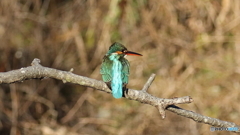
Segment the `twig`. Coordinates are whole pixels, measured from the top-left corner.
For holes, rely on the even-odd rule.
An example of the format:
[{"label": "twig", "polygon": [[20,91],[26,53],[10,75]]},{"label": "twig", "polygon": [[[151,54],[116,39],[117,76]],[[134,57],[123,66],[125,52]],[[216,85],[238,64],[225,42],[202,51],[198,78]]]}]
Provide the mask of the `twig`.
[{"label": "twig", "polygon": [[[11,71],[2,73],[0,73],[0,84],[9,83],[19,82],[30,79],[38,79],[46,77],[54,78],[60,80],[64,82],[68,82],[85,86],[89,87],[109,93],[111,93],[111,91],[104,82],[89,78],[77,75],[70,72],[63,71],[50,68],[41,66],[40,63],[39,65],[40,61],[39,59],[34,59],[32,63],[32,66]],[[162,116],[162,118],[165,118],[165,109],[187,118],[193,119],[194,121],[207,124],[218,127],[240,127],[234,123],[220,120],[201,115],[191,111],[185,110],[174,105],[179,104],[191,103],[193,101],[191,97],[187,96],[183,97],[169,99],[161,98],[156,97],[151,95],[144,90],[140,90],[142,91],[132,89],[128,89],[126,93],[126,98],[130,100],[135,100],[139,102],[151,105],[157,107],[159,111]],[[154,79],[149,79],[149,83],[150,81]],[[240,131],[233,131],[239,133]],[[155,77],[150,77],[153,78]]]},{"label": "twig", "polygon": [[147,92],[148,89],[154,80],[156,75],[154,74],[153,73],[145,84],[142,90],[143,91]]}]

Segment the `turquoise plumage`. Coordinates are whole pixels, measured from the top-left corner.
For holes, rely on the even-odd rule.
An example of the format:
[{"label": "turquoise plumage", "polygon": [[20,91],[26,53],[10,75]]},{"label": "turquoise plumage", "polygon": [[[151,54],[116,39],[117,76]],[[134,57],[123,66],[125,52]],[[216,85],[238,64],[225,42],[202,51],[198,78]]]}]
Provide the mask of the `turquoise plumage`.
[{"label": "turquoise plumage", "polygon": [[112,62],[113,60],[112,71],[112,81],[111,79],[112,83],[111,81],[112,94],[114,98],[121,98],[123,94],[122,93],[122,87],[123,89],[122,84],[123,86],[122,77],[122,65],[120,61],[118,60],[119,58],[117,54],[113,54],[109,57]]},{"label": "turquoise plumage", "polygon": [[108,86],[112,91],[112,94],[114,98],[119,98],[123,97],[123,90],[125,90],[128,82],[129,72],[129,65],[130,67],[128,60],[123,57],[126,55],[132,55],[141,56],[143,55],[133,52],[129,51],[121,44],[116,42],[110,46],[108,53],[104,56],[100,71],[103,80]]}]

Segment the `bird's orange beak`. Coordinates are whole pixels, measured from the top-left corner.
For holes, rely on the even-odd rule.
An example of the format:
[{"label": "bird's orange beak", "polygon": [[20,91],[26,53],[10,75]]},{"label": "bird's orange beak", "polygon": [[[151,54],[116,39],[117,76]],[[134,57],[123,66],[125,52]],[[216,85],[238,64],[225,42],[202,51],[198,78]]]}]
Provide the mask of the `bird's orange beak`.
[{"label": "bird's orange beak", "polygon": [[140,56],[141,56],[143,55],[135,52],[129,51],[128,51],[124,53],[127,55]]}]

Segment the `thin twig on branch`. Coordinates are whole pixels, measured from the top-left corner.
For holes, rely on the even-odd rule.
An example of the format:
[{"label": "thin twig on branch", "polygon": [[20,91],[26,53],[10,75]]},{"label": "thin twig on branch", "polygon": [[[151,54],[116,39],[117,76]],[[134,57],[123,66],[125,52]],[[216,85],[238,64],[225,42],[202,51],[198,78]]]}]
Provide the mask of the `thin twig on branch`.
[{"label": "thin twig on branch", "polygon": [[[184,104],[193,102],[192,98],[188,96],[169,99],[161,98],[156,97],[146,92],[148,88],[149,88],[155,77],[154,73],[144,86],[142,90],[128,89],[125,93],[125,97],[130,100],[135,100],[147,104],[151,105],[157,108],[161,114],[162,118],[165,118],[165,110],[167,110],[182,116],[192,119],[197,122],[208,124],[212,126],[219,127],[240,127],[234,123],[220,120],[218,119],[212,118],[198,114],[194,112],[183,109],[174,105],[179,104]],[[56,79],[61,80],[65,83],[66,82],[77,84],[89,87],[109,93],[111,93],[111,91],[104,82],[86,77],[74,74],[70,71],[68,72],[41,66],[40,64],[40,60],[35,58],[32,63],[31,66],[23,68],[16,70],[0,73],[0,84],[8,84],[16,82],[21,82],[25,80],[32,79],[39,79],[47,77]],[[240,133],[240,130],[234,132]]]}]

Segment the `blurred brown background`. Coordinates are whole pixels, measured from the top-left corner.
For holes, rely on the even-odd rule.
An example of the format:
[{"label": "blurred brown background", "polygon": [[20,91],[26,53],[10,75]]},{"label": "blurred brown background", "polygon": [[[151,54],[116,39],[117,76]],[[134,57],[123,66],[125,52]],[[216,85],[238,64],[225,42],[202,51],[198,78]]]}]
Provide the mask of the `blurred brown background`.
[{"label": "blurred brown background", "polygon": [[[128,87],[135,89],[141,89],[151,73],[156,73],[157,77],[150,88],[149,92],[157,97],[169,98],[181,96],[190,96],[194,99],[194,103],[179,106],[204,115],[239,124],[240,112],[240,38],[240,0],[153,0],[149,1],[143,0],[49,0],[0,0],[0,73],[28,66],[34,58],[39,58],[44,66],[68,71],[74,67],[73,73],[101,80],[99,69],[102,58],[112,43],[117,41],[122,43],[130,50],[142,53],[143,57],[128,57],[131,65],[130,81]],[[0,135],[7,135],[110,135],[114,134],[125,135],[143,135],[147,134],[158,135],[193,134],[197,135],[212,134],[225,134],[230,132],[223,131],[210,133],[210,125],[196,123],[189,119],[168,112],[165,120],[161,119],[157,109],[151,106],[124,99],[115,99],[109,94],[88,88],[48,78],[41,80],[30,80],[20,83],[0,85]]]}]

